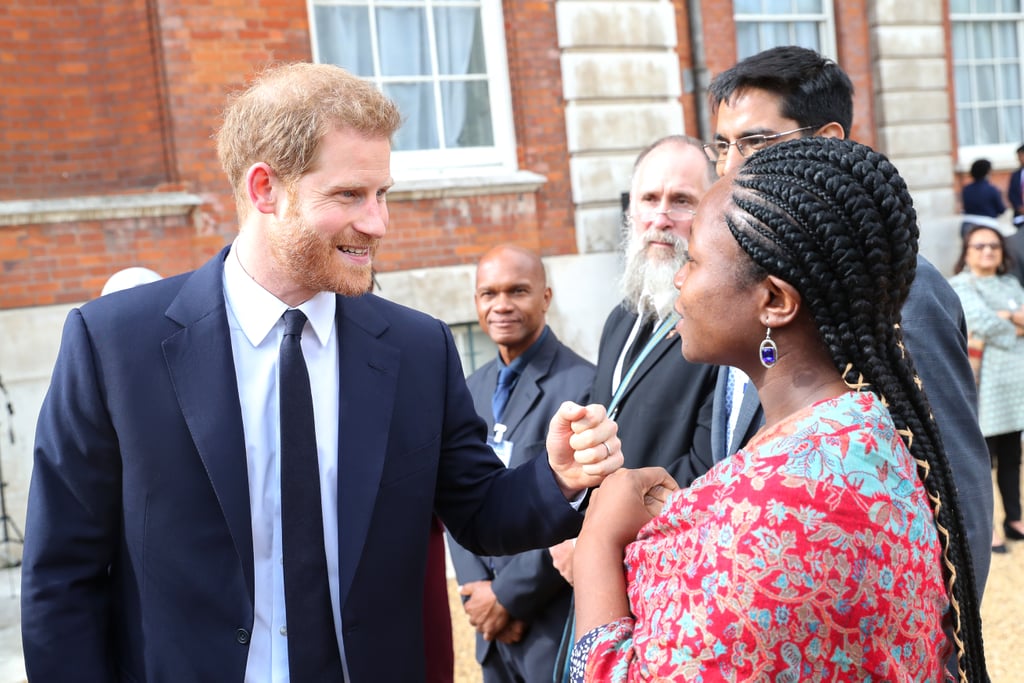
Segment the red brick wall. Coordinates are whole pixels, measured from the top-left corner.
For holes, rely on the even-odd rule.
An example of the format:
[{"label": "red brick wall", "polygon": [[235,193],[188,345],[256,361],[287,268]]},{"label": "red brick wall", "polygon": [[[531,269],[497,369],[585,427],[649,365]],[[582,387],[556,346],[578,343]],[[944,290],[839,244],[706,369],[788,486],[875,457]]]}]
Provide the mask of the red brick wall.
[{"label": "red brick wall", "polygon": [[[519,161],[523,168],[545,175],[549,180],[535,195],[489,196],[390,202],[391,226],[376,265],[381,272],[469,263],[498,241],[515,241],[548,254],[572,253],[575,246],[564,115],[553,2],[505,1],[504,6]],[[208,201],[202,222],[229,241],[234,232],[233,207],[209,137],[228,93],[236,89],[259,67],[272,61],[311,60],[306,4],[280,0],[237,0],[201,6],[180,0],[162,0],[161,17],[179,170]]]},{"label": "red brick wall", "polygon": [[[204,202],[193,217],[0,227],[0,308],[78,301],[96,295],[108,275],[127,265],[144,265],[167,275],[194,268],[235,236],[234,205],[211,139],[228,94],[240,88],[254,72],[273,62],[312,59],[306,4],[292,0],[150,0],[156,14],[149,16],[144,0],[11,0],[0,7],[0,73],[7,78],[8,109],[19,121],[2,132],[0,199],[44,198],[179,189],[199,194]],[[547,183],[535,193],[391,202],[392,227],[379,255],[378,270],[388,271],[469,263],[498,241],[514,241],[547,254],[573,253],[576,249],[554,3],[504,1],[519,166],[547,176]]]},{"label": "red brick wall", "polygon": [[35,0],[6,0],[0,4],[0,79],[3,83],[2,126],[0,130],[0,200],[64,197],[129,191],[155,186],[172,178],[166,159],[155,66],[150,43],[145,0],[57,0],[46,3]]},{"label": "red brick wall", "polygon": [[185,269],[196,260],[198,252],[211,255],[220,245],[220,240],[198,239],[189,220],[182,217],[166,217],[39,224],[0,228],[0,308],[12,308],[80,301],[96,297],[111,274],[123,268],[138,265],[148,267],[164,275],[170,275]]}]

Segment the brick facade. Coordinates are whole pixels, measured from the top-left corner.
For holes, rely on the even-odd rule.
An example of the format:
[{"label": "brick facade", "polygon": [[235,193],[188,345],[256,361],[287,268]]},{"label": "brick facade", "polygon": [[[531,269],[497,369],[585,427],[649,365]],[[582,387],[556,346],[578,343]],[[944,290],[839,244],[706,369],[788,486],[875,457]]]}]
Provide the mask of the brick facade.
[{"label": "brick facade", "polygon": [[[0,226],[0,309],[80,301],[95,296],[109,274],[127,265],[144,265],[166,275],[195,268],[235,234],[234,207],[210,137],[229,93],[241,86],[254,70],[276,61],[311,60],[307,3],[288,0],[197,2],[193,0],[109,0],[40,3],[36,0],[11,0],[0,12],[0,75],[5,80],[5,130],[0,135],[0,201],[184,190],[198,195],[202,202],[191,217],[96,220]],[[553,3],[505,1],[504,6],[519,166],[547,177],[537,191],[391,201],[392,228],[379,255],[377,270],[388,271],[471,263],[496,241],[514,241],[549,255],[574,254],[576,246]]]}]

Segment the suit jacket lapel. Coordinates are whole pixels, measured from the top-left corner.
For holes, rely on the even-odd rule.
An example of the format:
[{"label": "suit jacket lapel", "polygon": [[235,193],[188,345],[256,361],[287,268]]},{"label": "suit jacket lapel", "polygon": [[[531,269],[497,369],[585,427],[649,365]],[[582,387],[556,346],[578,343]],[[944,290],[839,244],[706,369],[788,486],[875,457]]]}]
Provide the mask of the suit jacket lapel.
[{"label": "suit jacket lapel", "polygon": [[[671,329],[643,360],[630,380],[623,390],[623,394],[619,402],[620,406],[624,403],[630,394],[648,372],[658,363],[662,356],[670,352],[681,353],[678,341],[678,335],[675,329]],[[630,368],[624,365],[622,369],[622,375],[624,380]]]},{"label": "suit jacket lapel", "polygon": [[503,423],[508,427],[508,433],[514,445],[509,467],[514,467],[520,463],[525,449],[515,447],[515,431],[538,401],[542,393],[540,383],[549,373],[553,364],[558,343],[553,331],[549,331],[544,343],[524,369],[516,385],[505,411]]},{"label": "suit jacket lapel", "polygon": [[340,397],[338,475],[339,584],[340,603],[344,605],[366,539],[386,456],[401,360],[400,351],[380,339],[390,325],[373,308],[368,297],[348,298],[338,296],[336,319],[339,355],[339,383]]},{"label": "suit jacket lapel", "polygon": [[737,422],[732,435],[732,442],[730,446],[730,454],[735,452],[744,446],[749,439],[760,427],[763,420],[761,408],[757,392],[753,385],[748,381],[745,389],[737,418]]},{"label": "suit jacket lapel", "polygon": [[219,255],[189,276],[165,314],[183,328],[163,341],[163,348],[168,370],[173,381],[181,411],[221,506],[237,552],[249,592],[250,600],[254,598],[253,553],[247,467],[242,420],[222,282],[224,258],[228,251],[226,247]]},{"label": "suit jacket lapel", "polygon": [[717,463],[725,459],[729,454],[725,443],[726,435],[726,424],[728,417],[724,411],[729,368],[725,366],[720,366],[718,372],[713,399],[713,409],[711,429],[711,443],[713,463]]}]

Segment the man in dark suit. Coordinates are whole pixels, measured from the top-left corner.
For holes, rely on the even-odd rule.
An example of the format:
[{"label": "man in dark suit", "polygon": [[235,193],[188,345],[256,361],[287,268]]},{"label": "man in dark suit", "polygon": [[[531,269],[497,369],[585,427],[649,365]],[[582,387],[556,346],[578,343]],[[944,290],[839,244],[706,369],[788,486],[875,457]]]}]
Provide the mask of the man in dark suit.
[{"label": "man in dark suit", "polygon": [[69,313],[50,388],[40,411],[25,536],[22,597],[22,635],[29,679],[43,681],[246,682],[424,680],[423,595],[429,528],[435,511],[459,541],[478,552],[504,554],[547,545],[578,532],[581,515],[569,504],[621,462],[615,426],[600,407],[563,406],[551,423],[547,457],[507,470],[486,444],[484,424],[475,413],[451,334],[442,322],[368,294],[373,256],[386,230],[391,137],[401,123],[398,109],[372,85],[330,65],[292,64],[267,71],[229,106],[217,137],[218,152],[235,194],[240,226],[237,240],[199,270],[103,297]]},{"label": "man in dark suit", "polygon": [[1013,211],[1013,222],[1015,226],[1020,226],[1024,225],[1024,185],[1022,185],[1022,179],[1024,179],[1024,144],[1017,148],[1016,152],[1020,167],[1009,175],[1007,191],[1007,199]]},{"label": "man in dark suit", "polygon": [[[498,357],[479,368],[466,380],[477,411],[487,424],[493,449],[509,467],[519,467],[544,454],[548,422],[564,400],[581,400],[593,381],[593,365],[563,344],[545,322],[552,295],[541,259],[535,252],[516,246],[503,244],[488,251],[478,263],[474,298],[481,327],[498,346]],[[549,680],[570,603],[571,587],[554,567],[548,550],[541,549],[504,557],[474,555],[450,539],[450,551],[470,621],[478,631],[476,653],[486,683],[526,683]]]},{"label": "man in dark suit", "polygon": [[[970,543],[979,600],[988,574],[991,552],[993,495],[988,452],[977,422],[975,385],[966,352],[966,326],[958,297],[934,266],[919,255],[917,274],[902,311],[902,327],[906,344],[929,399],[942,436],[965,515],[965,529]],[[846,137],[853,120],[853,85],[840,67],[812,50],[792,46],[769,49],[744,60],[712,79],[709,90],[716,121],[715,142],[704,146],[722,176],[741,165],[746,157],[771,144],[803,135]],[[756,393],[741,374],[724,368],[719,371],[712,431],[712,445],[717,462],[742,446],[763,422]]]},{"label": "man in dark suit", "polygon": [[697,140],[686,136],[670,136],[657,140],[639,154],[634,166],[626,224],[624,249],[626,256],[622,300],[608,316],[600,340],[595,379],[589,400],[606,406],[617,421],[626,467],[663,466],[684,487],[711,466],[709,424],[715,367],[691,363],[682,357],[674,327],[677,317],[672,309],[677,293],[673,282],[674,275],[684,263],[686,246],[696,206],[716,177]]},{"label": "man in dark suit", "polygon": [[[589,400],[608,407],[609,413],[617,422],[626,467],[662,466],[683,486],[687,486],[711,467],[710,429],[716,367],[692,363],[683,358],[674,325],[679,320],[673,308],[678,292],[673,283],[675,273],[685,264],[687,243],[696,207],[717,177],[695,138],[673,134],[657,140],[641,151],[635,161],[623,231],[626,263],[622,280],[623,298],[606,319],[599,344],[596,372]],[[569,540],[550,549],[556,568],[572,583],[573,540]],[[556,668],[556,680],[566,680],[574,626],[571,617],[564,631]]]}]

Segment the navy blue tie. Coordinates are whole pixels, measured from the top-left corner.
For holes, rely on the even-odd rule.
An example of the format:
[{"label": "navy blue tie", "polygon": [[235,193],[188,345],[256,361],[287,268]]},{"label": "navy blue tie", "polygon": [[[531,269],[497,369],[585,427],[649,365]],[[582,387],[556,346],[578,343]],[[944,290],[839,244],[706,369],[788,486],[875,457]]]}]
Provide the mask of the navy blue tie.
[{"label": "navy blue tie", "polygon": [[343,677],[329,588],[321,510],[320,481],[312,399],[308,372],[302,353],[300,339],[307,318],[300,310],[292,309],[284,313],[285,333],[280,347],[279,370],[282,546],[290,680],[294,683],[321,681],[342,681]]},{"label": "navy blue tie", "polygon": [[504,366],[499,370],[496,389],[492,397],[492,411],[495,423],[500,423],[503,415],[504,410],[508,402],[516,377],[518,373],[508,366]]}]

